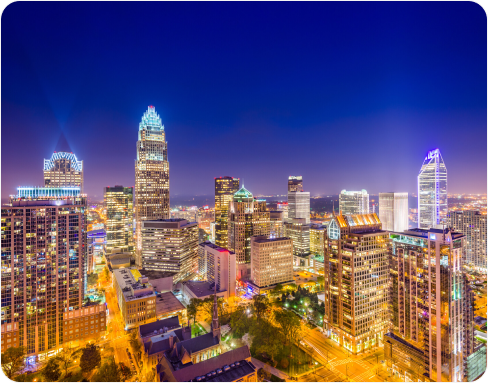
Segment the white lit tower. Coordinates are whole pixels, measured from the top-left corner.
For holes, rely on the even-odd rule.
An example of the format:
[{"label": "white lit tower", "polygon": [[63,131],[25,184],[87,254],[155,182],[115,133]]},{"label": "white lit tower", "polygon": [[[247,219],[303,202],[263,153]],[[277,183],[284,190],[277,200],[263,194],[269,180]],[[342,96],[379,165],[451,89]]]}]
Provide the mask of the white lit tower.
[{"label": "white lit tower", "polygon": [[427,153],[418,176],[418,226],[423,229],[440,228],[447,223],[448,202],[447,199],[447,169],[438,148]]},{"label": "white lit tower", "polygon": [[167,154],[167,143],[165,139],[165,132],[160,117],[156,112],[154,106],[149,106],[147,111],[143,115],[139,128],[137,146],[137,159],[135,163],[135,207],[136,229],[136,262],[139,267],[141,263],[142,240],[141,233],[142,226],[141,222],[145,220],[166,219],[170,219],[169,206],[169,164]]}]

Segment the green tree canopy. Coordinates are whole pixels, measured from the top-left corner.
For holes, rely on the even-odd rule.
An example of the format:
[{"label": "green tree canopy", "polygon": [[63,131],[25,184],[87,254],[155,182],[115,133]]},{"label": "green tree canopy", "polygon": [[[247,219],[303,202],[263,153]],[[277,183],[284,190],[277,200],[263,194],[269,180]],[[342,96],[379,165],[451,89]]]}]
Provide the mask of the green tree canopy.
[{"label": "green tree canopy", "polygon": [[24,347],[8,347],[5,352],[1,354],[1,359],[2,369],[5,375],[11,380],[13,380],[14,376],[20,373],[25,367],[25,361],[24,363],[25,355],[25,351]]},{"label": "green tree canopy", "polygon": [[285,344],[295,341],[299,334],[301,327],[300,319],[296,316],[293,312],[285,310],[275,310],[274,313],[275,320],[279,327],[282,334],[284,338]]},{"label": "green tree canopy", "polygon": [[253,295],[253,300],[254,310],[256,314],[258,320],[262,319],[266,311],[269,307],[269,301],[267,296],[265,295],[255,295],[254,297]]},{"label": "green tree canopy", "polygon": [[89,373],[101,365],[101,357],[99,348],[94,344],[89,344],[84,348],[82,350],[82,354],[80,360],[80,367],[83,373]]},{"label": "green tree canopy", "polygon": [[55,358],[59,364],[60,367],[64,370],[65,376],[68,374],[68,369],[70,365],[74,360],[74,358],[82,354],[82,349],[78,347],[72,347],[70,343],[65,343],[63,347],[62,351],[57,354]]},{"label": "green tree canopy", "polygon": [[47,363],[41,371],[41,374],[45,380],[46,381],[50,382],[54,382],[58,380],[61,376],[61,371],[57,362],[56,358],[50,358]]},{"label": "green tree canopy", "polygon": [[122,375],[120,367],[116,364],[113,358],[103,364],[93,376],[92,379],[93,382],[119,382],[123,381],[122,379]]}]

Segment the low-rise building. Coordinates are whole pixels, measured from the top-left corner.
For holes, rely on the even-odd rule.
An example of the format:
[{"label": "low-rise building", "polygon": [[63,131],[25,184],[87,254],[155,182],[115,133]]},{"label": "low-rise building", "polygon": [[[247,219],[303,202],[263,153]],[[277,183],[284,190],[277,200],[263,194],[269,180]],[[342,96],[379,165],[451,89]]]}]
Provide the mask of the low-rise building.
[{"label": "low-rise building", "polygon": [[64,336],[65,342],[78,341],[84,341],[97,338],[104,335],[107,327],[106,318],[106,311],[107,309],[106,304],[98,304],[96,305],[82,307],[81,309],[69,311],[63,313],[64,327]]},{"label": "low-rise building", "polygon": [[126,328],[132,328],[156,320],[156,295],[151,284],[149,283],[148,278],[143,276],[135,269],[115,269],[112,276],[114,289],[117,297],[118,303]]},{"label": "low-rise building", "polygon": [[[215,294],[215,285],[207,281],[188,281],[182,283],[182,293],[185,301],[189,303],[193,298],[203,300],[212,296]],[[227,290],[217,290],[216,295],[223,298],[227,299],[229,295]]]},{"label": "low-rise building", "polygon": [[182,321],[186,320],[186,308],[176,297],[172,292],[166,292],[157,294],[156,303],[156,315],[157,319],[163,319],[175,316],[175,315],[179,317]]},{"label": "low-rise building", "polygon": [[197,364],[199,365],[192,364],[183,368],[175,370],[169,368],[165,368],[164,364],[158,364],[156,371],[156,382],[166,381],[181,382],[257,382],[257,369],[251,361],[251,356],[248,346],[243,346],[227,352]]}]

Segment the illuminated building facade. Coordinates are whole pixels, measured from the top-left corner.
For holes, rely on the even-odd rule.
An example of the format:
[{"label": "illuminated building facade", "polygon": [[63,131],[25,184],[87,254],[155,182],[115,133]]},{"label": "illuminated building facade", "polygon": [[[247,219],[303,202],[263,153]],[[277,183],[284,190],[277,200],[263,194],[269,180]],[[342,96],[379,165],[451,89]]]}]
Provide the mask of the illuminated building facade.
[{"label": "illuminated building facade", "polygon": [[237,269],[237,277],[241,279],[248,279],[250,275],[251,249],[251,237],[254,235],[262,235],[269,236],[270,232],[270,214],[267,210],[266,201],[254,199],[252,193],[243,187],[236,192],[230,205],[228,220],[228,236],[229,250],[233,251],[236,255]]},{"label": "illuminated building facade", "polygon": [[71,152],[54,152],[50,159],[44,159],[44,183],[46,187],[79,187],[83,193],[83,161],[78,161],[75,154]]},{"label": "illuminated building facade", "polygon": [[137,159],[135,163],[135,207],[136,229],[136,265],[141,265],[142,238],[141,233],[143,220],[166,219],[170,218],[169,195],[169,165],[167,153],[167,143],[165,137],[165,132],[160,117],[156,112],[154,106],[149,106],[147,111],[143,115],[139,128],[137,146]]},{"label": "illuminated building facade", "polygon": [[233,252],[218,246],[207,241],[198,245],[198,273],[201,280],[205,280],[209,282],[211,288],[215,282],[217,284],[216,291],[221,292],[226,291],[225,297],[235,296],[236,290],[236,256]]},{"label": "illuminated building facade", "polygon": [[370,349],[379,343],[388,328],[388,311],[387,307],[388,291],[388,233],[382,229],[381,223],[377,215],[373,214],[341,215],[335,216],[328,225],[325,241],[324,272],[325,286],[325,304],[324,327],[332,339],[355,354]]},{"label": "illuminated building facade", "polygon": [[141,275],[138,270],[122,268],[122,269],[113,270],[112,277],[112,282],[122,317],[125,325],[125,329],[136,328],[143,324],[154,322],[157,318],[156,313],[156,294],[153,287],[150,283],[147,277]]},{"label": "illuminated building facade", "polygon": [[418,176],[418,226],[423,229],[438,228],[442,228],[443,224],[447,225],[448,202],[447,193],[447,169],[438,148],[427,153]]},{"label": "illuminated building facade", "polygon": [[379,218],[382,224],[383,230],[400,232],[408,230],[408,193],[395,193],[391,192],[389,193],[379,193]]},{"label": "illuminated building facade", "polygon": [[469,211],[457,211],[449,213],[449,227],[465,235],[464,243],[463,256],[464,265],[486,274],[487,270],[487,215],[470,209]]},{"label": "illuminated building facade", "polygon": [[293,244],[294,264],[297,267],[303,267],[307,268],[310,267],[309,261],[310,255],[310,231],[311,225],[306,223],[306,219],[303,218],[290,220],[284,223],[285,236],[291,239]]},{"label": "illuminated building facade", "polygon": [[153,270],[177,273],[173,277],[173,283],[177,283],[181,280],[191,276],[198,271],[198,239],[199,231],[197,222],[189,222],[183,219],[167,219],[165,220],[159,220],[143,221],[142,226],[142,268],[148,270]]},{"label": "illuminated building facade", "polygon": [[473,294],[463,270],[462,252],[464,235],[445,229],[413,229],[406,232],[390,233],[390,258],[389,301],[390,332],[403,340],[413,350],[418,349],[422,350],[425,363],[421,366],[404,363],[399,366],[406,378],[412,379],[419,373],[426,376],[428,381],[447,381],[456,382],[465,381],[465,367],[468,356],[472,354],[474,349]]},{"label": "illuminated building facade", "polygon": [[326,226],[322,225],[312,224],[309,231],[310,235],[310,253],[324,257],[324,238],[327,228]]},{"label": "illuminated building facade", "polygon": [[365,189],[358,191],[350,191],[342,190],[339,196],[339,208],[340,214],[345,215],[369,214],[369,195]]},{"label": "illuminated building facade", "polygon": [[289,176],[288,181],[288,192],[298,192],[303,191],[303,185],[302,176]]},{"label": "illuminated building facade", "polygon": [[134,251],[133,230],[133,188],[117,185],[114,187],[104,187],[104,205],[106,212],[106,245],[107,253],[111,253],[113,248],[119,248],[123,251]]},{"label": "illuminated building facade", "polygon": [[288,202],[280,202],[277,204],[277,208],[278,210],[283,212],[283,214],[282,218],[283,222],[286,222],[288,219]]},{"label": "illuminated building facade", "polygon": [[[86,196],[80,193],[80,188],[72,192],[72,196],[65,195],[65,190],[61,189],[57,191],[52,188],[34,188],[35,192],[29,193],[29,197],[11,196],[9,205],[2,207],[2,237],[1,241],[2,261],[1,290],[2,314],[1,318],[2,340],[12,339],[12,346],[24,346],[28,356],[38,356],[43,359],[54,354],[60,346],[72,338],[65,337],[66,331],[65,313],[81,309],[86,288],[87,259],[86,254]],[[73,340],[81,339],[85,334],[73,333]]]},{"label": "illuminated building facade", "polygon": [[260,289],[286,283],[293,282],[293,245],[291,239],[284,237],[271,239],[264,236],[253,236],[251,239],[251,276],[250,281]]},{"label": "illuminated building facade", "polygon": [[228,219],[230,203],[232,202],[234,194],[239,190],[239,178],[231,177],[226,176],[226,177],[215,178],[215,244],[223,248],[228,248]]},{"label": "illuminated building facade", "polygon": [[283,211],[269,211],[270,215],[270,238],[279,238],[284,236],[283,215]]}]

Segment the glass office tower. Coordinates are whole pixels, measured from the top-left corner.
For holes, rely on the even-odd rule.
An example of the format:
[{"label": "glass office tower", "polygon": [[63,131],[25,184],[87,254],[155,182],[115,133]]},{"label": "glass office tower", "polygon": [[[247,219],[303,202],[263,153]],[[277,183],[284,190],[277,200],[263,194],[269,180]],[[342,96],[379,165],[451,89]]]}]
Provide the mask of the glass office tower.
[{"label": "glass office tower", "polygon": [[142,236],[141,238],[142,221],[146,220],[165,219],[170,219],[169,198],[169,165],[167,153],[167,143],[165,139],[165,132],[160,117],[156,112],[154,106],[149,106],[147,111],[143,115],[139,128],[137,146],[137,159],[135,163],[135,205],[136,227],[136,261],[137,265],[141,266]]},{"label": "glass office tower", "polygon": [[107,217],[106,222],[106,243],[107,254],[111,253],[112,249],[119,248],[123,251],[134,251],[133,236],[133,187],[125,187],[117,185],[114,187],[104,187],[104,203]]},{"label": "glass office tower", "polygon": [[369,214],[369,195],[365,189],[358,191],[350,191],[342,190],[339,196],[339,208],[340,214],[346,215],[363,214]]},{"label": "glass office tower", "polygon": [[228,217],[229,207],[234,195],[239,189],[239,178],[225,176],[227,177],[223,177],[215,178],[215,243],[216,245],[226,249],[228,248]]},{"label": "glass office tower", "polygon": [[448,201],[447,200],[447,169],[438,148],[427,153],[418,176],[418,226],[423,229],[438,228],[442,228],[443,224],[447,224]]},{"label": "glass office tower", "polygon": [[395,193],[391,192],[389,193],[379,193],[379,218],[382,223],[383,230],[401,232],[408,229],[408,193]]},{"label": "glass office tower", "polygon": [[76,155],[71,152],[54,152],[50,159],[44,159],[44,183],[46,187],[79,187],[83,193],[83,161],[78,161]]}]

